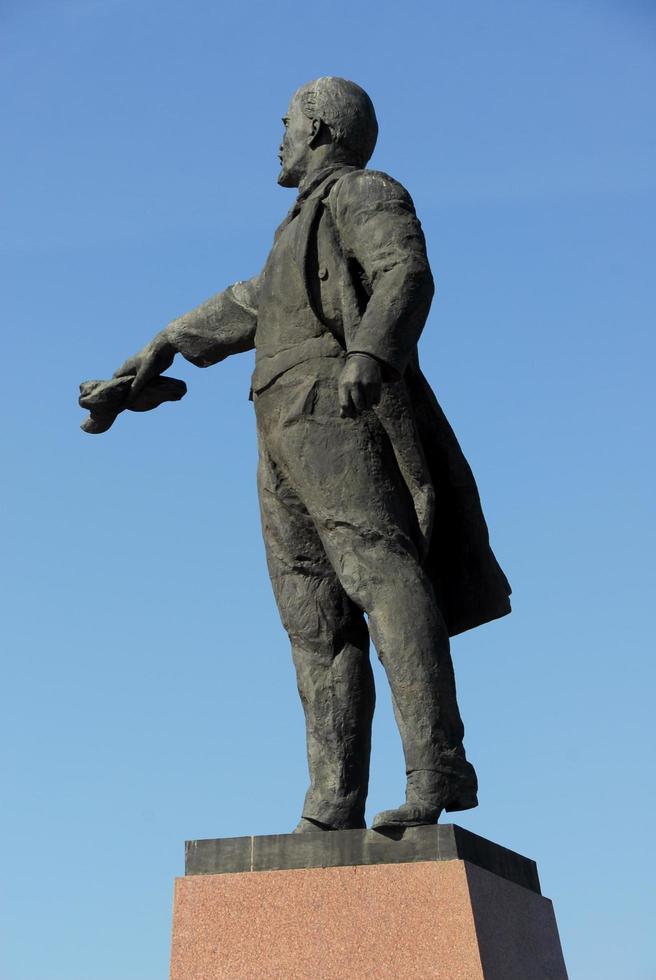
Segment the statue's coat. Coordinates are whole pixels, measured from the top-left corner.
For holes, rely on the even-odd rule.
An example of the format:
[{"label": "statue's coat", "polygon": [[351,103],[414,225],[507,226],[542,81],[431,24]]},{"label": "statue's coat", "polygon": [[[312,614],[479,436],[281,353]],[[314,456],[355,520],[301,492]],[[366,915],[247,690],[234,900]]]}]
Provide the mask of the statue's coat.
[{"label": "statue's coat", "polygon": [[[349,167],[332,168],[306,197],[296,219],[295,254],[313,311],[349,353],[362,352],[377,358],[385,368],[383,395],[377,411],[391,441],[401,473],[412,495],[423,545],[425,568],[430,575],[450,636],[510,613],[510,586],[493,553],[474,477],[448,422],[419,366],[417,343],[428,314],[434,290],[423,234],[410,197],[401,185],[383,173]],[[200,367],[212,364],[233,353],[253,348],[256,344],[257,304],[260,277],[235,285],[172,324],[176,345],[182,354]]]}]

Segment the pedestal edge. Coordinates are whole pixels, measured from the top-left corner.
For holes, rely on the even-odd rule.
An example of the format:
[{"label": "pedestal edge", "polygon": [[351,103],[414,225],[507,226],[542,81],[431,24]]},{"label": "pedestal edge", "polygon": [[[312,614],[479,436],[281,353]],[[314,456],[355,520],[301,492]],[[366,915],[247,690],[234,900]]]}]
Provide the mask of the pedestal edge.
[{"label": "pedestal edge", "polygon": [[539,894],[541,890],[536,862],[454,824],[436,824],[406,829],[392,836],[371,830],[349,830],[296,834],[270,835],[187,841],[185,845],[185,875],[202,875],[365,865],[409,863],[428,861],[464,860]]}]

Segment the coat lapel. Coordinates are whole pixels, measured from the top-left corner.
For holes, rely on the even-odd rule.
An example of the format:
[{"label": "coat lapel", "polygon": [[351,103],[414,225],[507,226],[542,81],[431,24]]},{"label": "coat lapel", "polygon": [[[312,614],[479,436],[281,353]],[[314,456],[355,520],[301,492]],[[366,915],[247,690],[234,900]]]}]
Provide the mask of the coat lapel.
[{"label": "coat lapel", "polygon": [[310,242],[318,220],[320,212],[323,206],[323,197],[312,194],[304,204],[297,220],[298,224],[295,233],[294,254],[295,260],[302,275],[309,297],[312,292],[309,288],[308,273],[308,259]]},{"label": "coat lapel", "polygon": [[351,166],[344,166],[330,172],[310,194],[302,206],[299,216],[295,239],[294,255],[304,283],[309,304],[316,317],[321,320],[316,304],[315,292],[309,260],[311,256],[310,247],[311,242],[316,239],[316,229],[322,213],[324,202],[333,187],[344,174],[357,169]]}]

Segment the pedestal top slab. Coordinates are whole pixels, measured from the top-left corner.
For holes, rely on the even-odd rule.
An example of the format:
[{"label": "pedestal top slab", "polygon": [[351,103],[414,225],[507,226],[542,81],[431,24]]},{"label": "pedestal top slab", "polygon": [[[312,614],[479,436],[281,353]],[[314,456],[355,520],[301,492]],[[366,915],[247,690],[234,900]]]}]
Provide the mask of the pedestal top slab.
[{"label": "pedestal top slab", "polygon": [[437,824],[406,829],[392,835],[370,830],[351,830],[187,841],[185,851],[185,872],[186,876],[317,868],[410,863],[432,861],[464,860],[541,895],[536,862],[453,824]]}]

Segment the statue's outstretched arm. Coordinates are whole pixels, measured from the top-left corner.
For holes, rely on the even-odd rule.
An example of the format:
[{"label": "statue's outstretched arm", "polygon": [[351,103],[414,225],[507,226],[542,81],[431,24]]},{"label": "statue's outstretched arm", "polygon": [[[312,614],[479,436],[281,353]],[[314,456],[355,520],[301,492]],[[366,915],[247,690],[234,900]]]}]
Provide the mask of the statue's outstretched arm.
[{"label": "statue's outstretched arm", "polygon": [[218,362],[232,354],[252,349],[255,343],[260,276],[248,281],[236,283],[186,314],[173,321],[137,354],[127,360],[115,373],[111,381],[89,381],[81,383],[79,404],[90,413],[81,426],[85,432],[97,434],[108,430],[123,410],[146,411],[168,400],[178,400],[186,393],[186,385],[180,380],[161,376],[172,364],[176,354],[180,353],[196,366],[205,367]]},{"label": "statue's outstretched arm", "polygon": [[206,367],[219,362],[230,355],[253,349],[257,320],[257,310],[261,275],[250,280],[236,283],[170,323],[141,351],[128,360],[115,372],[114,377],[134,377],[130,394],[135,397],[149,380],[165,371],[178,353],[198,367]]}]

